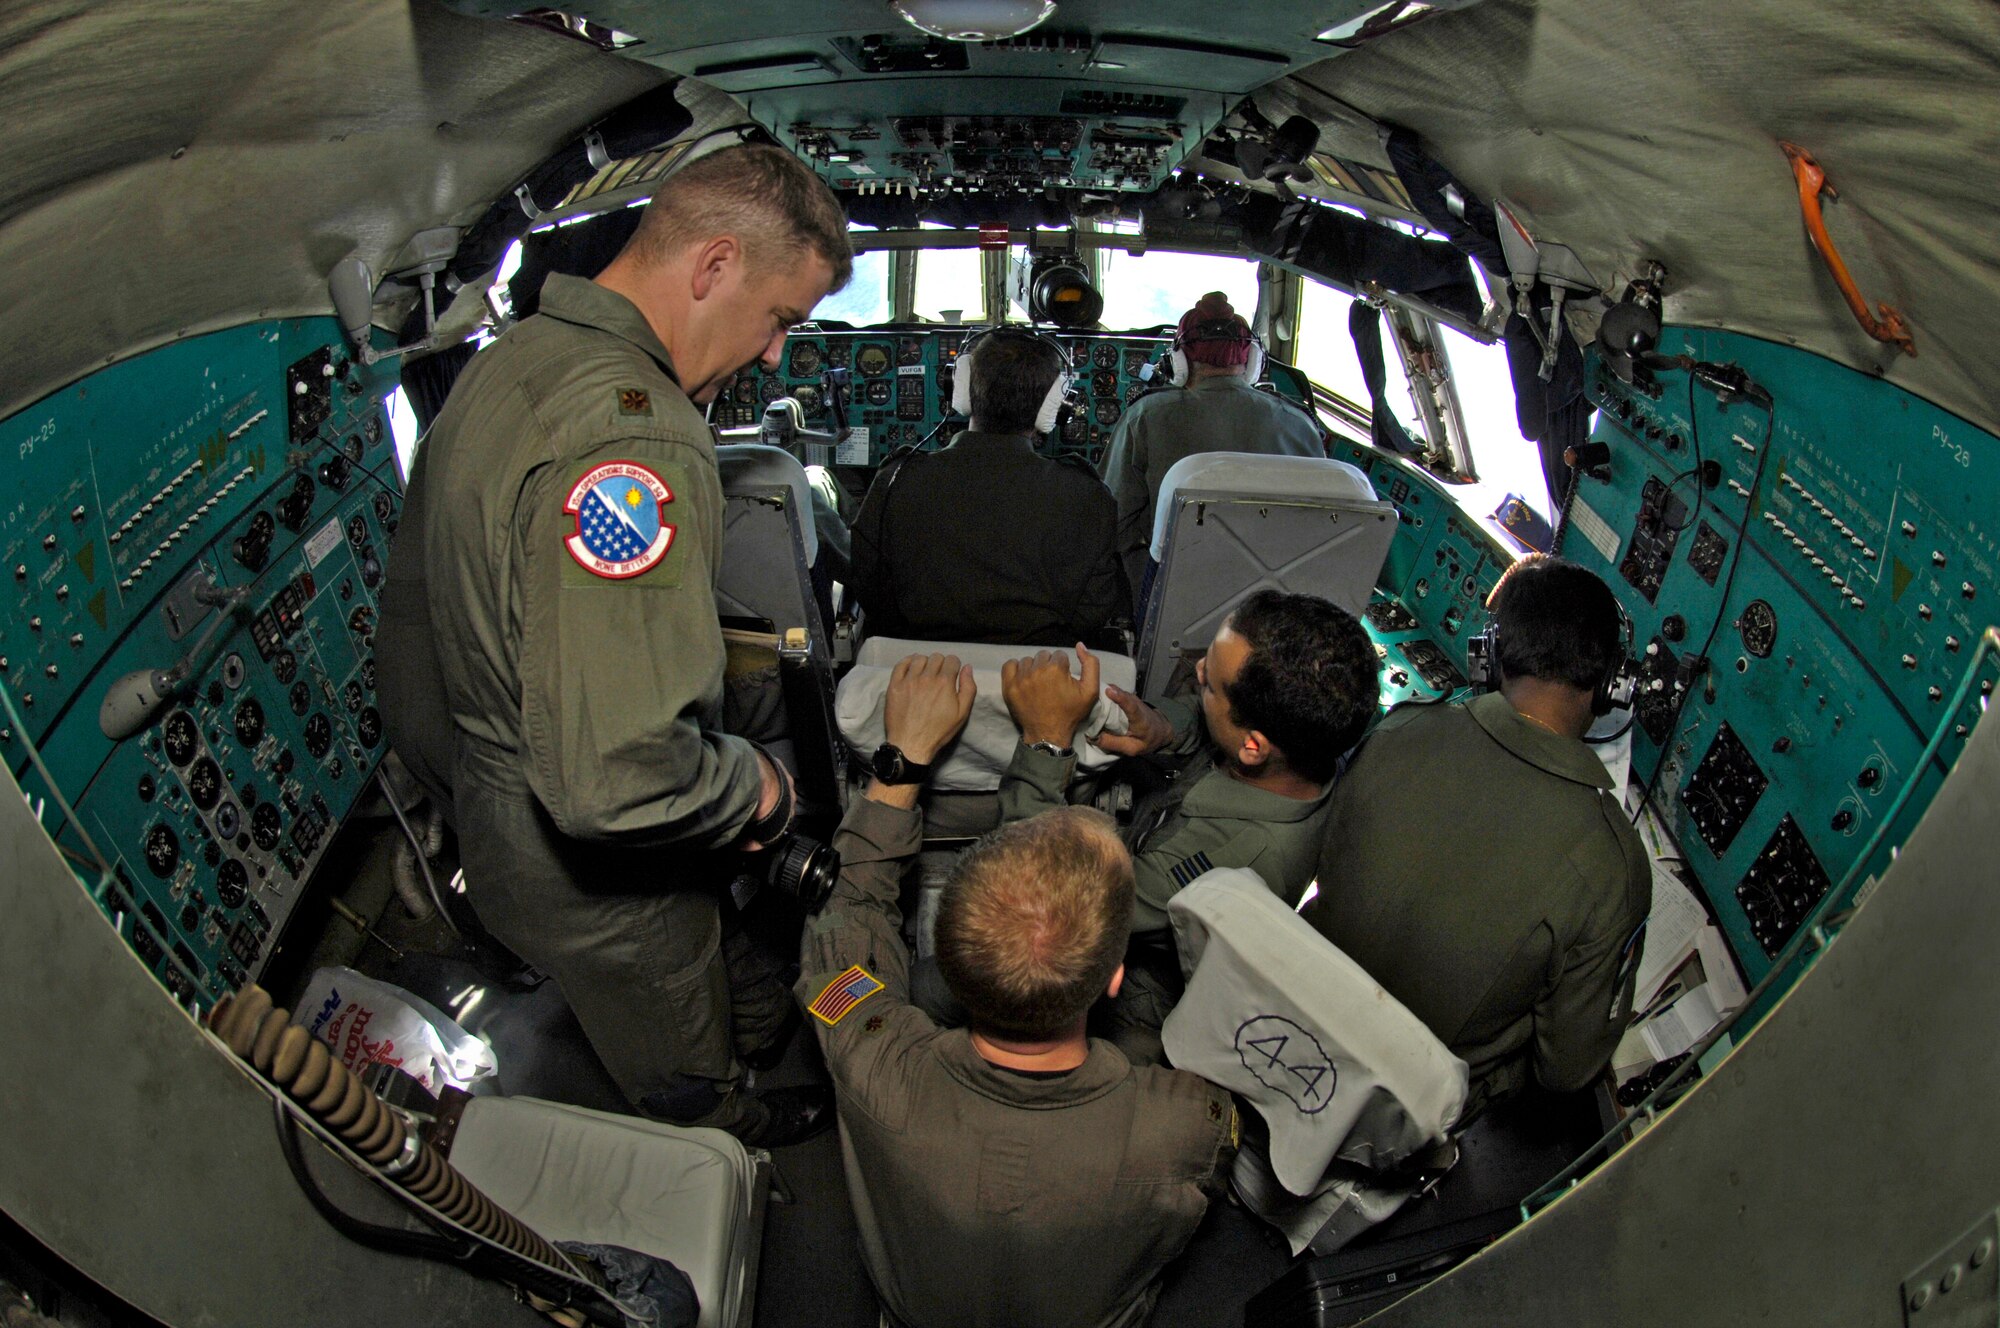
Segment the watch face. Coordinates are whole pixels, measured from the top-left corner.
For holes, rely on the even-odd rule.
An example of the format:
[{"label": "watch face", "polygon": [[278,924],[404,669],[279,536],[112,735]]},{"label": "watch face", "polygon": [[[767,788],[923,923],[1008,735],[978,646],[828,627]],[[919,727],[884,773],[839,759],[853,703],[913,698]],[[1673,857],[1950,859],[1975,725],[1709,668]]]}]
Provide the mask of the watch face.
[{"label": "watch face", "polygon": [[871,760],[871,768],[874,775],[885,783],[893,784],[901,781],[905,772],[905,761],[901,751],[892,745],[884,744],[875,751]]}]

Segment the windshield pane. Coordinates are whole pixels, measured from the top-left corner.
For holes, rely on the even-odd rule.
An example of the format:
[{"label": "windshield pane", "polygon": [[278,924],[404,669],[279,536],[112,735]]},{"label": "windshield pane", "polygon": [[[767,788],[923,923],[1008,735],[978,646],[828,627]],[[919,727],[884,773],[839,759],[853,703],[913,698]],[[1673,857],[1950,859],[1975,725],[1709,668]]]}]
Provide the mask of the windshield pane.
[{"label": "windshield pane", "polygon": [[1135,256],[1116,248],[1099,249],[1100,288],[1106,302],[1101,323],[1108,330],[1128,330],[1175,324],[1207,292],[1221,290],[1237,311],[1246,321],[1254,319],[1258,300],[1257,263],[1248,259],[1155,251]]},{"label": "windshield pane", "polygon": [[985,322],[986,315],[980,251],[976,248],[922,250],[917,252],[913,312],[917,317],[933,321],[974,323]]},{"label": "windshield pane", "polygon": [[823,299],[813,310],[811,317],[817,321],[838,320],[861,326],[888,321],[892,315],[890,292],[891,256],[887,250],[855,254],[852,276],[847,286]]}]

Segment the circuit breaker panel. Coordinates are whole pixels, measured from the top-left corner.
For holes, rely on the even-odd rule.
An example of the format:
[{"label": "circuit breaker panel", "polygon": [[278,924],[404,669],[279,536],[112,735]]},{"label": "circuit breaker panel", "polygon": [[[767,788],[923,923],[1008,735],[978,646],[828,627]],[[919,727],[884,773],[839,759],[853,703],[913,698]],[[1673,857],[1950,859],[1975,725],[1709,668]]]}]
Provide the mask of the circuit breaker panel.
[{"label": "circuit breaker panel", "polygon": [[[102,370],[0,423],[0,446],[14,462],[16,485],[0,529],[12,599],[0,624],[0,671],[18,717],[0,730],[0,751],[112,925],[181,1003],[203,1006],[255,977],[336,828],[351,811],[385,751],[371,648],[378,587],[402,500],[383,399],[395,380],[372,374],[350,356],[330,318],[259,323],[179,342]],[[177,683],[132,736],[106,736],[98,712],[109,687],[157,669]],[[28,758],[32,741],[81,825],[70,822]]]}]

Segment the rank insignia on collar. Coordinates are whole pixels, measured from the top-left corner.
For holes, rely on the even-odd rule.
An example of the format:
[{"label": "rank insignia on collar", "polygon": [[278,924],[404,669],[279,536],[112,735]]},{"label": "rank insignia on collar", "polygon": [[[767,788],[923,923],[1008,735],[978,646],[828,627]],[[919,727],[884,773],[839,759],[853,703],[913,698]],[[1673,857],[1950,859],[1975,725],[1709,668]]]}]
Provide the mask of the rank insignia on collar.
[{"label": "rank insignia on collar", "polygon": [[853,965],[837,976],[827,985],[808,1007],[809,1012],[828,1026],[835,1026],[856,1006],[884,989],[884,985],[859,965]]},{"label": "rank insignia on collar", "polygon": [[652,414],[649,394],[646,390],[637,388],[624,388],[618,390],[619,413],[626,416],[647,415]]},{"label": "rank insignia on collar", "polygon": [[660,563],[673,543],[676,527],[663,521],[665,505],[673,501],[672,491],[651,469],[631,461],[614,461],[591,468],[574,484],[565,501],[564,512],[575,518],[574,532],[565,539],[565,547],[578,564],[595,575],[614,581],[636,577]]}]

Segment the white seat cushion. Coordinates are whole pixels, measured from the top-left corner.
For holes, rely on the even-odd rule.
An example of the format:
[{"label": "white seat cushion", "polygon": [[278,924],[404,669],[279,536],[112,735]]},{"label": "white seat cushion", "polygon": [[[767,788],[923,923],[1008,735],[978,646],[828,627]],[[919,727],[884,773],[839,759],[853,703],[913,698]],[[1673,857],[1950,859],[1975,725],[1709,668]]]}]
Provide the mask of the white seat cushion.
[{"label": "white seat cushion", "polygon": [[735,1323],[761,1232],[751,1229],[759,1182],[751,1156],[733,1136],[716,1129],[686,1128],[527,1098],[478,1097],[467,1105],[452,1145],[451,1160],[468,1180],[547,1239],[615,1245],[667,1259],[689,1276],[700,1299],[700,1328],[724,1328]]}]

